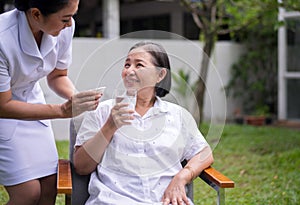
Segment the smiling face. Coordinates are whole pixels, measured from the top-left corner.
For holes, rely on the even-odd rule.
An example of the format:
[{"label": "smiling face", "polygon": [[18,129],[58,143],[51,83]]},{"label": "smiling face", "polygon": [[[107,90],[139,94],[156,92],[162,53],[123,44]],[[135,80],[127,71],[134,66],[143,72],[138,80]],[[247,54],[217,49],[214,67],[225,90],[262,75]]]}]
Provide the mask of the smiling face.
[{"label": "smiling face", "polygon": [[125,61],[124,67],[122,71],[122,77],[124,84],[126,88],[132,88],[136,89],[140,91],[146,89],[149,94],[153,95],[155,91],[155,85],[161,81],[165,76],[167,72],[165,68],[157,68],[154,64],[152,55],[148,52],[145,51],[143,47],[139,47],[134,49],[129,52],[127,57]]},{"label": "smiling face", "polygon": [[41,31],[50,35],[55,36],[59,35],[60,31],[67,27],[73,26],[72,25],[72,18],[76,13],[78,9],[79,0],[70,0],[67,6],[55,13],[46,16],[42,15],[40,11],[36,8],[31,8],[31,13],[36,23],[32,25],[34,25],[33,32]]}]

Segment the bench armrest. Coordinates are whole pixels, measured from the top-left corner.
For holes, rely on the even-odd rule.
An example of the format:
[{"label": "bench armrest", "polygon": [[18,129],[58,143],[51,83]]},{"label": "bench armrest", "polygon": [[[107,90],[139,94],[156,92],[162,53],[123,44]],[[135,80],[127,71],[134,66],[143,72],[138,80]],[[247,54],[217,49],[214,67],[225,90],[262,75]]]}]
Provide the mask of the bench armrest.
[{"label": "bench armrest", "polygon": [[214,188],[216,186],[220,188],[234,188],[234,181],[230,180],[229,178],[225,176],[221,173],[212,167],[209,167],[202,171],[202,172],[199,177],[203,180],[208,184]]},{"label": "bench armrest", "polygon": [[[57,189],[58,193],[72,194],[72,180],[71,173],[70,164],[69,160],[61,159],[59,159],[58,168],[57,185]],[[234,186],[234,182],[212,167],[208,167],[201,173],[199,177],[203,180],[210,185],[213,184],[221,188],[233,188]]]},{"label": "bench armrest", "polygon": [[68,194],[70,195],[72,192],[72,181],[70,164],[69,160],[63,159],[59,159],[58,165],[57,180],[57,193]]}]

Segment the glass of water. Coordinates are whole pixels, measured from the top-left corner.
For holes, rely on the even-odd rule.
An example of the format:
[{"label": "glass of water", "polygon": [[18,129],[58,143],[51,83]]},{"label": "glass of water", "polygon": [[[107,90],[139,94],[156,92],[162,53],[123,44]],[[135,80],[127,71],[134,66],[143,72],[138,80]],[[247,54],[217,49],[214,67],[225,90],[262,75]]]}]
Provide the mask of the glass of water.
[{"label": "glass of water", "polygon": [[133,110],[135,110],[136,102],[137,93],[136,89],[129,89],[123,88],[119,88],[115,90],[115,103],[127,103],[128,105],[128,109]]}]

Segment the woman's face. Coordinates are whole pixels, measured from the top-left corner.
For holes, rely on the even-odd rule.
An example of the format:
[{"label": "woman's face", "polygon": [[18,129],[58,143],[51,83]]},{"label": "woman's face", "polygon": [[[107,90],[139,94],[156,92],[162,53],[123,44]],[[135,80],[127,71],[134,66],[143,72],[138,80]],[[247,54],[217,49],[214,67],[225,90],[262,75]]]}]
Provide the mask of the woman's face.
[{"label": "woman's face", "polygon": [[162,72],[166,71],[165,70],[164,68],[156,68],[152,62],[152,58],[151,54],[147,52],[141,47],[132,50],[129,52],[127,57],[125,61],[124,67],[122,71],[122,78],[124,82],[125,87],[129,88],[133,88],[138,90],[145,89],[150,89],[154,90],[155,85],[162,80],[164,76]]},{"label": "woman's face", "polygon": [[57,12],[45,17],[45,16],[42,17],[39,26],[40,26],[40,30],[50,35],[55,36],[59,35],[60,31],[67,27],[73,26],[72,25],[72,18],[76,13],[78,9],[79,0],[70,0],[68,6],[62,9]]}]

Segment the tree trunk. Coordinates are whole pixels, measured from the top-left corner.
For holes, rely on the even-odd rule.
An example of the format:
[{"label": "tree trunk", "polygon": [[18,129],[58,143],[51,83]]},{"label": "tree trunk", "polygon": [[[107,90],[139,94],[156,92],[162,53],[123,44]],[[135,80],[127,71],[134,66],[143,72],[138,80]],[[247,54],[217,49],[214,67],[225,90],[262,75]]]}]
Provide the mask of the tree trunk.
[{"label": "tree trunk", "polygon": [[203,113],[204,99],[206,88],[206,83],[207,75],[210,63],[210,59],[215,43],[215,33],[210,32],[212,33],[206,33],[205,37],[205,41],[202,56],[202,60],[200,70],[200,75],[198,79],[197,84],[195,91],[196,98],[199,111],[200,112],[199,119],[196,119],[199,125],[203,122]]}]

